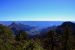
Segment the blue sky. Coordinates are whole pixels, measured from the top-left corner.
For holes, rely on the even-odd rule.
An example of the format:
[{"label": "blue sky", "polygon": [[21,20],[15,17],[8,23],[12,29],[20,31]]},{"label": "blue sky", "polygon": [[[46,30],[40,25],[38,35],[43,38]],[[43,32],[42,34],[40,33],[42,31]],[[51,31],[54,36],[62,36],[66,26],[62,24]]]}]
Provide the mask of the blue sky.
[{"label": "blue sky", "polygon": [[75,15],[75,0],[0,0],[0,21],[74,21]]}]

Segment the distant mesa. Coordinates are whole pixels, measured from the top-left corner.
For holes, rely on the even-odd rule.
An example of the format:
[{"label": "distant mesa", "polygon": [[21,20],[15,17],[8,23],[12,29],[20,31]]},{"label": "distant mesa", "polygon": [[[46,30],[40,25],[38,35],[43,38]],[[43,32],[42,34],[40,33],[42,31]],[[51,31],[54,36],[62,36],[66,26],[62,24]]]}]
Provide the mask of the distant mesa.
[{"label": "distant mesa", "polygon": [[30,35],[31,32],[29,31],[34,30],[34,32],[36,27],[32,26],[26,25],[19,23],[13,22],[13,23],[9,25],[9,28],[13,30],[15,33],[16,35],[18,32],[19,31],[25,31],[29,33]]},{"label": "distant mesa", "polygon": [[[50,26],[45,28],[39,29],[38,27],[27,25],[20,23],[12,22],[8,27],[15,33],[13,34],[18,34],[18,31],[25,31],[29,34],[36,35],[36,34],[45,35],[48,31],[53,30],[57,30],[55,31],[61,34],[61,32],[64,32],[62,31],[67,30],[66,27],[72,30],[73,33],[75,33],[75,23],[67,21],[68,22],[64,22],[60,25],[56,26]],[[1,23],[0,25],[2,25]]]},{"label": "distant mesa", "polygon": [[67,21],[69,22],[65,22],[60,26],[75,26],[75,23],[71,22]]}]

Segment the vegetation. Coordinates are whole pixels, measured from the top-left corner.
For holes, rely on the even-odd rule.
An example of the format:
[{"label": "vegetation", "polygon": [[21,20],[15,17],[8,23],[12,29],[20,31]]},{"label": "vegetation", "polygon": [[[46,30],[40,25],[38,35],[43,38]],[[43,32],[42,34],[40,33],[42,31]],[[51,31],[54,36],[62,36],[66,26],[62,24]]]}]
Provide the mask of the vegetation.
[{"label": "vegetation", "polygon": [[19,30],[17,35],[14,35],[14,32],[8,27],[1,24],[0,25],[0,50],[75,50],[75,30],[74,32],[75,28],[75,24],[70,22],[67,22],[67,24],[63,23],[63,24],[59,26],[58,25],[56,29],[50,30],[46,33],[46,35],[40,37],[40,35],[37,35],[37,37],[30,38],[25,31],[20,30],[20,32]]}]

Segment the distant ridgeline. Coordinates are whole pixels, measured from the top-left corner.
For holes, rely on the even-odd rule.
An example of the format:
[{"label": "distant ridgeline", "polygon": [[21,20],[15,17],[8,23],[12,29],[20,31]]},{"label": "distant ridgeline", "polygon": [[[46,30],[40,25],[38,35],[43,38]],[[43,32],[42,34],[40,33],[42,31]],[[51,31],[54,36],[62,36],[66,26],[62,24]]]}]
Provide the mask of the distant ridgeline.
[{"label": "distant ridgeline", "polygon": [[51,28],[51,26],[46,28],[40,29],[37,28],[37,27],[26,25],[20,23],[16,23],[14,22],[8,26],[1,24],[0,25],[0,50],[75,50],[75,23],[71,22],[64,22],[60,25],[56,26],[52,26]]}]

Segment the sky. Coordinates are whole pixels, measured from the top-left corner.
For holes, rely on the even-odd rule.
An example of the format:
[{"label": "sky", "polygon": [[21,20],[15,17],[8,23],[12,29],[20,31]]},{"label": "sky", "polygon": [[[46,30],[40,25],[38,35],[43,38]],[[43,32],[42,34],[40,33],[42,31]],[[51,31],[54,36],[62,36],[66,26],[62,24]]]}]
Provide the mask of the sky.
[{"label": "sky", "polygon": [[75,21],[74,18],[75,20],[75,0],[0,0],[0,21]]}]

